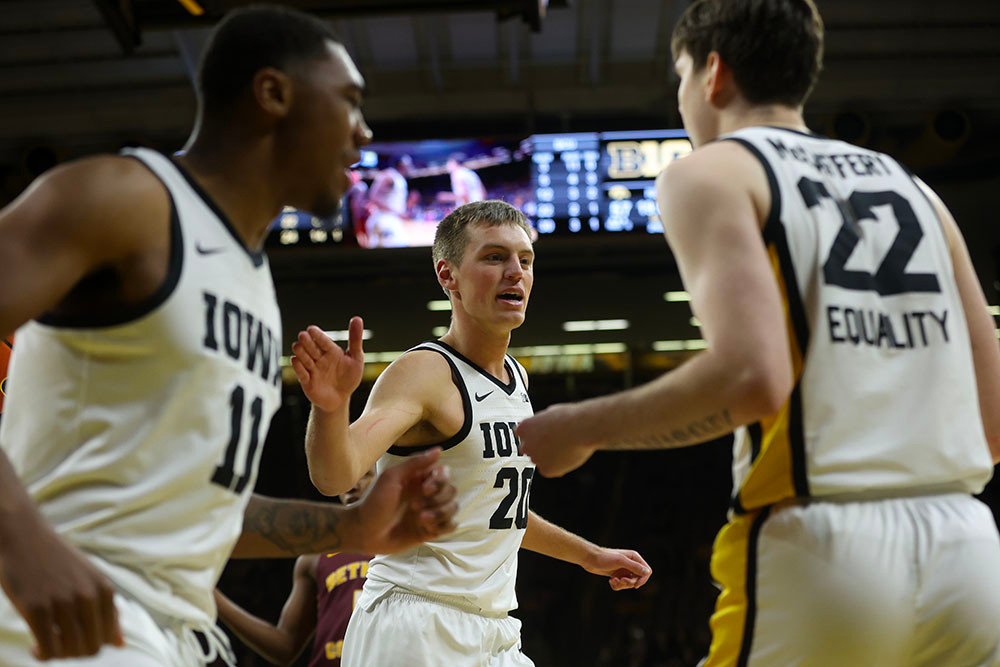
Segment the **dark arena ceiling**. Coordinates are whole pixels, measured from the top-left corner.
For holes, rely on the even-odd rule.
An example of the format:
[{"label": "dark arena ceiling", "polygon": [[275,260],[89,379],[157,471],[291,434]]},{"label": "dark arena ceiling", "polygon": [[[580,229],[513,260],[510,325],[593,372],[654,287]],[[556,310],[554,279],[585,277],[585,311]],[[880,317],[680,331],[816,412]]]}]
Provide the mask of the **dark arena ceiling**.
[{"label": "dark arena ceiling", "polygon": [[[541,12],[536,0],[299,0],[285,3],[306,9],[333,22],[369,83],[366,114],[377,133],[395,137],[452,133],[678,126],[668,35],[688,0],[553,0]],[[195,104],[191,76],[207,31],[228,8],[249,3],[233,0],[1,0],[0,15],[0,161],[8,168],[19,167],[33,148],[48,147],[60,159],[125,141],[179,144],[190,130]],[[861,142],[902,141],[877,135],[908,125],[915,132],[937,120],[939,128],[956,136],[1000,120],[1000,3],[992,0],[818,0],[827,28],[826,69],[806,111],[816,129],[843,133]]]}]

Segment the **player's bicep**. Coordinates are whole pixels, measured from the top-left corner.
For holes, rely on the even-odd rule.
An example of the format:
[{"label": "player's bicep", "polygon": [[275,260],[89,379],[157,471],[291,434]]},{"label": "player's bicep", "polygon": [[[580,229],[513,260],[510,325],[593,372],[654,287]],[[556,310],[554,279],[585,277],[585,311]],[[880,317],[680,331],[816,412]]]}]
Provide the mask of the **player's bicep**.
[{"label": "player's bicep", "polygon": [[[54,169],[38,179],[12,203],[0,212],[0,321],[0,333],[7,335],[22,323],[51,309],[86,275],[98,267],[134,251],[134,246],[141,241],[145,216],[144,201],[137,200],[128,174],[143,168],[133,161],[115,157],[104,157],[83,160]],[[157,214],[166,207],[166,195],[164,191],[153,207]],[[143,176],[153,179],[146,171]]]},{"label": "player's bicep", "polygon": [[690,169],[667,170],[658,182],[658,191],[666,235],[677,260],[684,283],[692,297],[692,305],[701,323],[703,334],[710,347],[732,358],[735,363],[757,360],[768,364],[775,373],[788,372],[788,346],[782,299],[762,236],[757,212],[745,181],[755,175],[746,176],[746,164],[728,169],[718,160],[694,161],[696,155],[684,159],[692,163],[676,166]]},{"label": "player's bicep", "polygon": [[0,213],[0,295],[0,330],[5,336],[21,324],[53,307],[93,265],[92,249],[82,241],[77,226],[83,223],[72,194],[64,192],[56,178],[44,175]]},{"label": "player's bicep", "polygon": [[385,370],[374,385],[362,415],[350,425],[352,441],[366,452],[372,460],[366,461],[369,465],[411,429],[428,419],[440,389],[441,374],[437,364],[446,364],[442,359],[439,363],[434,357],[441,358],[437,353],[416,351],[409,353],[398,359]]}]

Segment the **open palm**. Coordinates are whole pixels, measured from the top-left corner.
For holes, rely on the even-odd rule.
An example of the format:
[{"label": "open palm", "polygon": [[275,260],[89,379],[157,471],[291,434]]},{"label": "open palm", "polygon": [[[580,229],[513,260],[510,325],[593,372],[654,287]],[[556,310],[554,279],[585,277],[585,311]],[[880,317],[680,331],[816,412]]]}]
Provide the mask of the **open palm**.
[{"label": "open palm", "polygon": [[300,331],[296,341],[292,346],[292,366],[306,395],[314,406],[331,413],[348,403],[351,393],[360,385],[365,361],[362,346],[363,323],[361,317],[353,317],[349,325],[348,348],[344,350],[330,339],[319,327],[310,326],[304,331]]}]

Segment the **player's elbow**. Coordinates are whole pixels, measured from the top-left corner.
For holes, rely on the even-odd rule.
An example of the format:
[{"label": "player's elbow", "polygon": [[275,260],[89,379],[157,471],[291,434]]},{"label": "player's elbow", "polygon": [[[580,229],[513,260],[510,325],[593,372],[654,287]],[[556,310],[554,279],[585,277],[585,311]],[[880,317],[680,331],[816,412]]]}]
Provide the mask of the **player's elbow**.
[{"label": "player's elbow", "polygon": [[736,401],[739,411],[744,417],[743,421],[748,423],[776,413],[785,405],[791,393],[794,383],[790,363],[770,362],[758,359],[743,368],[736,382]]},{"label": "player's elbow", "polygon": [[336,496],[345,492],[353,486],[353,482],[345,482],[346,475],[329,474],[318,467],[310,466],[309,471],[310,479],[315,488],[322,494],[326,496]]}]

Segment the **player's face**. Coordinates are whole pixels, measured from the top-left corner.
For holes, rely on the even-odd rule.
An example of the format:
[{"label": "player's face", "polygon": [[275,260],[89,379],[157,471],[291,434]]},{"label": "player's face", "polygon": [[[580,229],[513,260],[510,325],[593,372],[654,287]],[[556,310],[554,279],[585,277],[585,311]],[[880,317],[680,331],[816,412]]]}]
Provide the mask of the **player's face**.
[{"label": "player's face", "polygon": [[375,477],[375,470],[373,467],[348,491],[340,495],[341,502],[345,505],[349,505],[359,501],[362,498]]},{"label": "player's face", "polygon": [[458,281],[457,298],[460,302],[457,306],[488,330],[495,330],[499,333],[508,333],[522,324],[533,283],[533,266],[534,254],[529,237],[519,226],[512,224],[493,226],[474,224],[467,226],[468,240],[462,263],[455,273]]},{"label": "player's face", "polygon": [[370,143],[372,134],[365,121],[361,111],[364,80],[342,45],[329,42],[329,58],[306,64],[294,77],[293,110],[286,121],[287,133],[292,154],[290,179],[295,200],[291,203],[320,217],[329,217],[337,212],[342,197],[351,184],[349,167],[359,161],[361,147]]},{"label": "player's face", "polygon": [[715,138],[711,125],[711,109],[705,98],[704,91],[704,78],[707,73],[707,67],[695,69],[693,59],[686,50],[681,52],[674,65],[676,73],[680,78],[680,83],[678,89],[678,107],[685,127],[695,148]]}]

